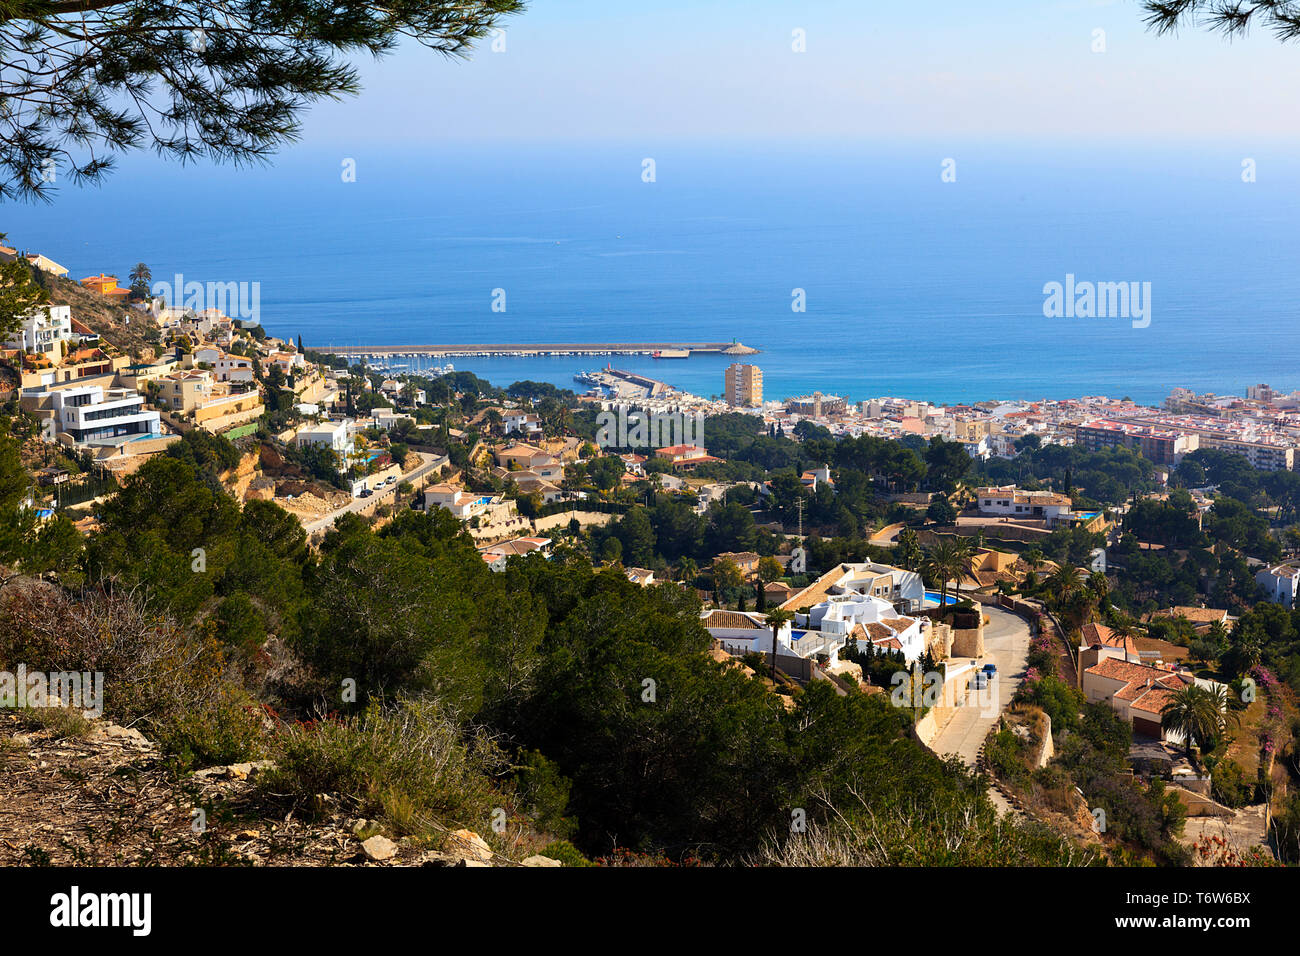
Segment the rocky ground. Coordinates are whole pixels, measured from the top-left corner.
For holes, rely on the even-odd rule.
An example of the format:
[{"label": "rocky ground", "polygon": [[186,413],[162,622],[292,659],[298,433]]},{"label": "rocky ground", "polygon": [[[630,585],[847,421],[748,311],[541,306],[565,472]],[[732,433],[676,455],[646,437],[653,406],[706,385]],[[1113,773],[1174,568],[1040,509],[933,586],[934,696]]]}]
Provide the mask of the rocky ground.
[{"label": "rocky ground", "polygon": [[163,769],[158,748],[137,731],[96,720],[71,737],[10,712],[0,714],[0,866],[27,865],[84,866],[139,865],[411,866],[559,866],[558,862],[537,855],[517,862],[496,855],[478,835],[466,829],[447,833],[443,849],[436,852],[408,839],[390,839],[375,822],[349,816],[334,795],[318,794],[310,815],[280,812],[256,784],[267,762],[205,769],[180,780]]}]

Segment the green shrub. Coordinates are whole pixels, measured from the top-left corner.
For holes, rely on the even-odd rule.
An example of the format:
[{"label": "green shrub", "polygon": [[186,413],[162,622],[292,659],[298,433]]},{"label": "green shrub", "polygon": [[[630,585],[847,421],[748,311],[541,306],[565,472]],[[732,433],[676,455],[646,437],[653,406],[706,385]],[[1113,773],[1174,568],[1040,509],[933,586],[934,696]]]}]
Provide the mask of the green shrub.
[{"label": "green shrub", "polygon": [[235,688],[226,686],[220,697],[191,712],[178,714],[159,723],[154,733],[169,768],[178,772],[248,761],[265,756],[266,742],[261,716],[254,703]]},{"label": "green shrub", "polygon": [[595,865],[584,857],[573,844],[566,840],[561,840],[550,843],[541,850],[540,855],[557,860],[567,867],[591,867]]},{"label": "green shrub", "polygon": [[1216,765],[1212,773],[1212,794],[1215,799],[1229,807],[1235,808],[1244,806],[1252,801],[1255,789],[1253,781],[1247,779],[1243,768],[1238,764],[1229,760],[1223,760]]},{"label": "green shrub", "polygon": [[275,769],[263,777],[267,792],[307,800],[318,793],[335,793],[350,801],[360,814],[382,817],[395,831],[426,836],[439,829],[466,826],[482,830],[493,809],[501,802],[489,775],[500,770],[504,761],[493,743],[475,738],[466,739],[456,725],[435,702],[410,700],[387,706],[374,702],[360,716],[291,727],[279,734],[274,751]]}]

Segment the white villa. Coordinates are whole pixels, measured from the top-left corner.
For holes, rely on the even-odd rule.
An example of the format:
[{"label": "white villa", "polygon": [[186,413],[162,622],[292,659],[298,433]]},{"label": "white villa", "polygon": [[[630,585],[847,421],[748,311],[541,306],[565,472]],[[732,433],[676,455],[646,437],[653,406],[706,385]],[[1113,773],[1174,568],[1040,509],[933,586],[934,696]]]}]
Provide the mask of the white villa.
[{"label": "white villa", "polygon": [[28,313],[11,337],[4,342],[5,347],[55,357],[56,363],[61,354],[61,343],[70,343],[72,338],[71,313],[70,307],[65,305],[40,306]]},{"label": "white villa", "polygon": [[160,412],[144,409],[144,397],[134,390],[127,388],[104,388],[101,384],[63,389],[33,389],[24,391],[23,400],[54,411],[57,432],[66,434],[75,445],[120,445],[127,441],[161,436]]},{"label": "white villa", "polygon": [[354,453],[354,447],[352,422],[345,420],[334,422],[323,422],[305,425],[296,433],[294,441],[297,446],[312,445],[327,447],[342,456],[347,457]]},{"label": "white villa", "polygon": [[1300,587],[1300,568],[1290,565],[1281,565],[1260,570],[1256,575],[1256,581],[1267,593],[1269,602],[1280,604],[1287,608],[1293,607]]},{"label": "white villa", "polygon": [[1038,519],[1052,523],[1072,517],[1073,500],[1067,496],[1048,491],[1023,491],[1013,485],[1002,487],[987,487],[977,489],[978,509],[982,515]]}]

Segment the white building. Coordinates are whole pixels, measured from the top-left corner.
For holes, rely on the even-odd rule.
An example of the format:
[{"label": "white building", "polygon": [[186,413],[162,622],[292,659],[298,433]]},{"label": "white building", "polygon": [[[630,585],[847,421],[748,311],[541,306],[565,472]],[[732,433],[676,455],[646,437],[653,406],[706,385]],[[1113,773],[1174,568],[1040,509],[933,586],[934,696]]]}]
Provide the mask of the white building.
[{"label": "white building", "polygon": [[344,457],[350,456],[354,451],[352,423],[346,420],[334,422],[326,422],[304,425],[295,436],[295,444],[299,447],[310,445],[326,447]]},{"label": "white building", "polygon": [[219,358],[213,363],[215,373],[219,381],[226,382],[255,382],[255,377],[251,359],[230,353],[221,353]]},{"label": "white building", "polygon": [[781,606],[786,609],[797,611],[824,601],[829,597],[839,595],[866,595],[883,599],[895,608],[917,613],[925,604],[925,586],[920,574],[888,565],[867,562],[840,564],[821,575],[816,581],[792,595]]},{"label": "white building", "polygon": [[5,347],[60,358],[63,343],[70,343],[72,336],[71,316],[70,307],[65,305],[52,305],[35,308],[22,320],[21,324],[11,337],[5,341]]},{"label": "white building", "polygon": [[536,414],[528,413],[521,410],[508,410],[503,414],[502,421],[506,433],[519,432],[529,435],[537,435],[542,433],[542,423]]},{"label": "white building", "polygon": [[[762,613],[711,609],[701,613],[701,622],[713,638],[719,641],[723,649],[733,654],[753,652],[772,654],[773,630],[766,624]],[[793,633],[791,623],[786,621],[777,632],[777,653],[798,656],[792,645]]]},{"label": "white building", "polygon": [[1300,567],[1281,565],[1259,571],[1256,576],[1257,583],[1265,589],[1271,602],[1280,604],[1287,608],[1293,607],[1300,587]]},{"label": "white building", "polygon": [[160,412],[144,408],[144,397],[134,390],[126,388],[107,388],[97,385],[24,393],[40,402],[48,398],[50,408],[54,409],[57,432],[66,433],[76,445],[119,445],[124,441],[161,436]]},{"label": "white building", "polygon": [[491,521],[512,516],[517,508],[515,501],[494,495],[474,493],[447,483],[442,483],[425,488],[424,497],[424,509],[444,508],[462,522],[478,517]]},{"label": "white building", "polygon": [[982,515],[1038,519],[1052,523],[1072,516],[1072,498],[1048,491],[1021,491],[1015,485],[1003,487],[986,487],[977,490],[978,508]]},{"label": "white building", "polygon": [[850,593],[832,596],[811,608],[807,617],[808,627],[828,637],[847,639],[860,626],[870,642],[880,648],[901,651],[909,664],[918,659],[925,651],[925,638],[921,620],[899,615],[892,603],[882,597]]}]

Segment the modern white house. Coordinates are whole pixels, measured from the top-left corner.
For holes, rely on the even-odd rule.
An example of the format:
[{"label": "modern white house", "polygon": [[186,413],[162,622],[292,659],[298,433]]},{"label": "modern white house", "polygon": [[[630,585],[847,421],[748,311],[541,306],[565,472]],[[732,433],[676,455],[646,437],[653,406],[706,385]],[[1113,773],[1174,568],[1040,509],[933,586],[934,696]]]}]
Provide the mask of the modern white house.
[{"label": "modern white house", "polygon": [[1297,595],[1300,590],[1300,567],[1289,565],[1280,565],[1260,570],[1256,575],[1256,581],[1267,592],[1269,601],[1280,604],[1288,608],[1294,607]]},{"label": "modern white house", "polygon": [[61,355],[63,343],[70,343],[73,338],[70,307],[65,305],[52,305],[35,308],[23,319],[20,326],[4,343],[6,348],[57,357]]},{"label": "modern white house", "polygon": [[296,446],[314,445],[328,448],[344,457],[350,456],[354,451],[354,435],[351,422],[346,420],[331,422],[323,422],[305,425],[296,433],[294,440]]},{"label": "modern white house", "polygon": [[161,436],[160,412],[144,408],[145,398],[134,390],[127,388],[105,388],[99,384],[74,388],[27,391],[23,396],[43,403],[48,398],[48,407],[54,409],[57,432],[66,433],[76,445],[119,445],[127,441]]}]

